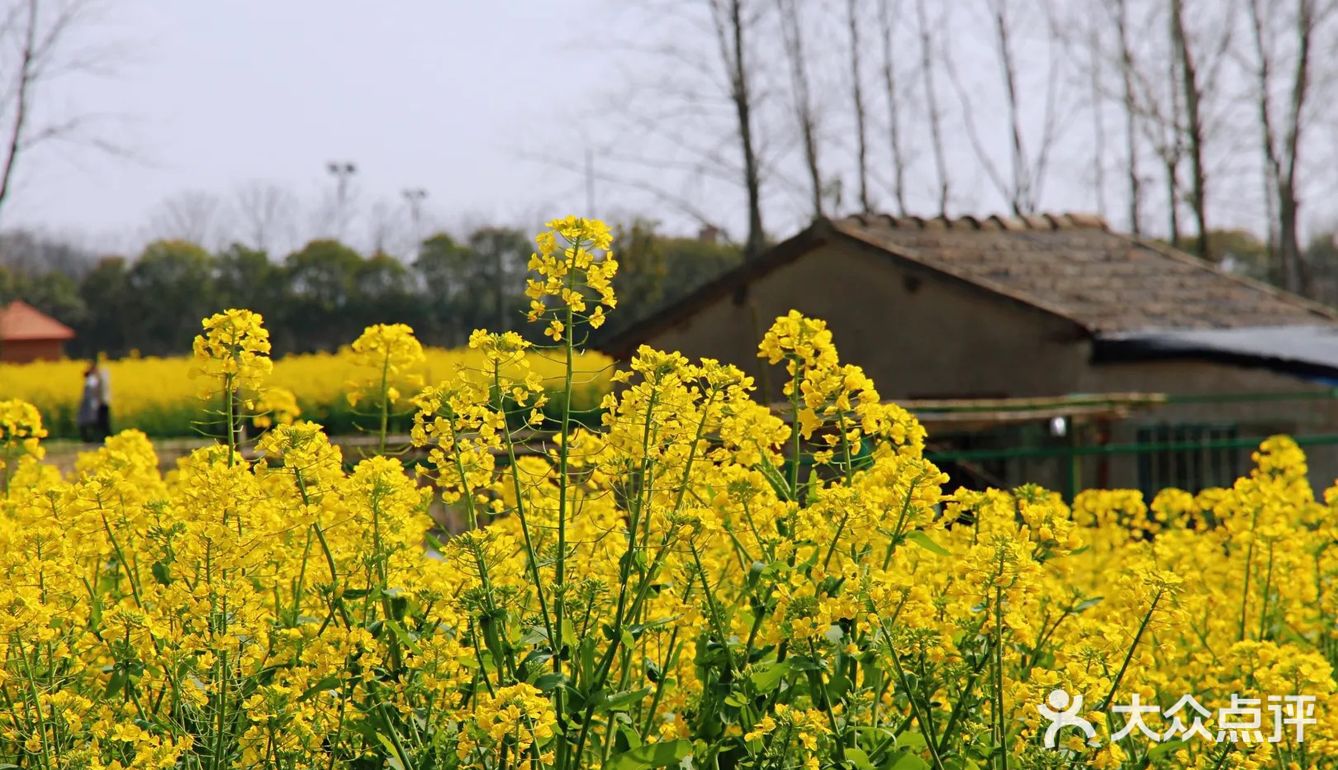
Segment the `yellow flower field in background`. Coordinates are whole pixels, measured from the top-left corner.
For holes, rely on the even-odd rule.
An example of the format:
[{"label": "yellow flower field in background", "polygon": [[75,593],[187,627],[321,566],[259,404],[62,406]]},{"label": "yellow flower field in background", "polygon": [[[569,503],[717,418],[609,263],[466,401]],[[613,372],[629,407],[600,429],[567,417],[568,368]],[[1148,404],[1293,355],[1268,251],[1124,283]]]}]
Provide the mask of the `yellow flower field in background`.
[{"label": "yellow flower field in background", "polygon": [[[147,357],[115,360],[105,363],[111,386],[112,419],[116,429],[137,428],[152,436],[195,436],[194,421],[199,419],[199,380],[190,378],[192,359],[186,355],[169,358]],[[359,419],[348,403],[349,383],[362,375],[355,352],[346,347],[337,352],[290,355],[276,360],[267,384],[293,392],[305,418],[322,423],[331,432],[348,432]],[[19,399],[37,406],[52,436],[65,437],[75,435],[75,423],[86,360],[68,360],[22,364],[0,364],[0,397]],[[577,359],[578,372],[573,382],[574,407],[583,411],[594,409],[609,386],[611,359],[597,352],[584,352]],[[476,351],[427,347],[417,374],[426,382],[442,380],[458,369],[476,375],[483,369],[483,356]],[[533,356],[533,369],[550,389],[562,387],[563,363],[552,356]]]}]

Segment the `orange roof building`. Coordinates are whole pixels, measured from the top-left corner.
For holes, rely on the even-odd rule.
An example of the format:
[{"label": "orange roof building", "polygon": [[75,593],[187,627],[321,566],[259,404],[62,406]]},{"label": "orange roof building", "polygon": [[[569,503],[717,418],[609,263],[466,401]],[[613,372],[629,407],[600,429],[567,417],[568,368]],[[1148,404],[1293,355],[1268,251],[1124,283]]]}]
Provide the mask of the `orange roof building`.
[{"label": "orange roof building", "polygon": [[75,334],[72,329],[20,300],[15,300],[0,309],[0,362],[22,363],[40,360],[58,360],[64,356],[63,346],[65,342],[74,338]]}]

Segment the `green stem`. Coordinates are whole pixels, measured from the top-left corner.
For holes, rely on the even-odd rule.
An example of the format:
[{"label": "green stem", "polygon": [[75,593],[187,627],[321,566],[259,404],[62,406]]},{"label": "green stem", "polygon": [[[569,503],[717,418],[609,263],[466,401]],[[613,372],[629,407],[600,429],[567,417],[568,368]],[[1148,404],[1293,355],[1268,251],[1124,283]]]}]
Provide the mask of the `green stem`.
[{"label": "green stem", "polygon": [[[559,490],[554,595],[554,612],[553,663],[554,674],[562,675],[565,650],[564,630],[567,530],[569,481],[568,472],[571,433],[570,428],[571,402],[574,368],[574,326],[575,314],[570,302],[565,302],[564,346],[565,366],[559,436],[561,441],[559,449]],[[563,731],[563,737],[558,741],[557,762],[559,768],[565,768],[569,761],[580,762],[579,756],[571,757],[568,751],[569,744],[566,734],[565,691],[560,685],[555,690],[555,712]],[[566,281],[567,290],[573,290],[574,266],[569,266]],[[573,258],[581,252],[581,241],[579,237],[572,245]]]},{"label": "green stem", "polygon": [[1118,690],[1119,685],[1126,672],[1137,647],[1150,622],[1152,616],[1163,594],[1159,590],[1153,600],[1148,611],[1143,618],[1130,647],[1125,656],[1116,676],[1112,682],[1112,686],[1107,696],[1103,699],[1102,710],[1105,711],[1109,709]]},{"label": "green stem", "polygon": [[388,349],[383,362],[381,374],[380,389],[381,402],[378,449],[378,454],[384,454],[386,450],[389,410],[388,372],[390,357],[390,353]]},{"label": "green stem", "polygon": [[1002,599],[1002,587],[996,584],[995,597],[995,633],[994,656],[994,709],[998,732],[996,743],[1002,770],[1008,770],[1007,725],[1004,710],[1003,678]]},{"label": "green stem", "polygon": [[237,439],[235,427],[234,402],[235,398],[234,387],[234,374],[226,374],[224,384],[225,414],[228,450],[228,468],[233,467],[237,444]]},{"label": "green stem", "polygon": [[926,745],[930,752],[935,770],[944,770],[944,765],[938,749],[932,727],[923,713],[901,665],[900,660],[884,621],[879,619],[879,628],[888,646],[889,652],[889,657],[892,661],[900,683],[907,696],[914,717],[924,735]]}]

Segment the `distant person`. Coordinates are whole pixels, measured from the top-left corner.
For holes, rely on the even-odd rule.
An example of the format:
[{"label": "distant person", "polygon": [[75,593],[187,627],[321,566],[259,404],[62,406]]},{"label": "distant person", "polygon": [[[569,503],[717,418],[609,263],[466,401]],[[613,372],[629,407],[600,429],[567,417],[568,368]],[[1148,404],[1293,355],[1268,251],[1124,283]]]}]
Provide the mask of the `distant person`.
[{"label": "distant person", "polygon": [[102,427],[102,416],[104,412],[103,395],[104,391],[100,369],[95,361],[91,361],[83,373],[82,393],[77,418],[77,422],[80,435],[85,442],[96,442]]},{"label": "distant person", "polygon": [[110,404],[110,378],[106,369],[98,360],[92,360],[84,371],[82,393],[77,418],[77,424],[81,438],[87,442],[97,442],[103,440],[111,435]]},{"label": "distant person", "polygon": [[109,373],[100,358],[95,364],[99,387],[99,402],[97,414],[97,426],[102,438],[110,436],[112,432],[110,412],[111,393]]}]

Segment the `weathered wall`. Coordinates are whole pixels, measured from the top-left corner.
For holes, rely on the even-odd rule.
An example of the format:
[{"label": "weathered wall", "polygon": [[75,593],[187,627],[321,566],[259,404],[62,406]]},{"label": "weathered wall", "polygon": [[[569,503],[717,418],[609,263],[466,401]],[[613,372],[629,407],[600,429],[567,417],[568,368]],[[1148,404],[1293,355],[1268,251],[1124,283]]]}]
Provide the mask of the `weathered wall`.
[{"label": "weathered wall", "polygon": [[[851,247],[826,247],[779,268],[752,283],[741,295],[722,297],[674,328],[666,329],[647,341],[652,347],[681,351],[690,357],[708,356],[735,364],[757,376],[762,368],[756,356],[757,343],[775,318],[795,309],[828,322],[843,361],[863,366],[885,398],[984,397],[1047,395],[1072,391],[1085,364],[1074,325],[1024,305],[1002,300],[976,287],[951,282],[927,271],[901,266],[883,253]],[[769,371],[766,383],[772,398],[779,397],[781,370]]]}]

